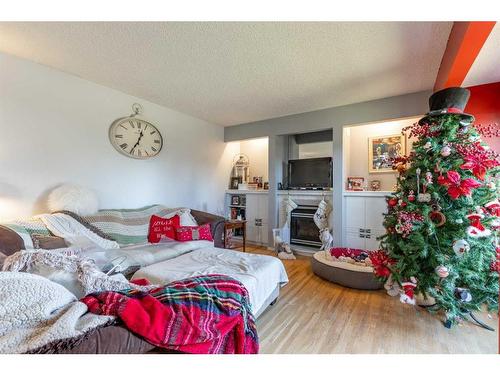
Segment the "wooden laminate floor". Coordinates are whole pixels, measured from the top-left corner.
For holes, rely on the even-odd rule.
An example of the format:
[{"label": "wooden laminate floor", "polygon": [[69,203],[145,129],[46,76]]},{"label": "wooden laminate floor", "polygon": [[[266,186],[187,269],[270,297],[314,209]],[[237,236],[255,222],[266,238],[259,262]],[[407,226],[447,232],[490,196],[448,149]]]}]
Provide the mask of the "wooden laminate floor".
[{"label": "wooden laminate floor", "polygon": [[[309,258],[301,257],[296,260],[283,260],[290,280],[288,285],[282,288],[279,300],[258,318],[257,324],[261,348],[261,353],[498,353],[498,315],[489,316],[485,313],[478,314],[487,324],[495,328],[495,332],[488,331],[470,323],[465,323],[452,329],[445,329],[442,323],[442,316],[433,315],[421,308],[402,304],[399,299],[388,296],[384,291],[364,291],[346,288],[321,279],[312,273]],[[272,255],[272,252],[262,248],[247,247],[248,252]]]}]

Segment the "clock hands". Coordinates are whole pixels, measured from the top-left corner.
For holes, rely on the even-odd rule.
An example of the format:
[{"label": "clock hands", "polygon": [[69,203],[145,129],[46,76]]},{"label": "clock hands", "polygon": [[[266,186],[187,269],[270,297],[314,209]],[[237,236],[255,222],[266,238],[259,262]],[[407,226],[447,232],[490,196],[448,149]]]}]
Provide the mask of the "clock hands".
[{"label": "clock hands", "polygon": [[132,155],[135,148],[139,145],[140,141],[143,136],[143,131],[141,130],[139,137],[136,143],[132,148],[129,153]]}]

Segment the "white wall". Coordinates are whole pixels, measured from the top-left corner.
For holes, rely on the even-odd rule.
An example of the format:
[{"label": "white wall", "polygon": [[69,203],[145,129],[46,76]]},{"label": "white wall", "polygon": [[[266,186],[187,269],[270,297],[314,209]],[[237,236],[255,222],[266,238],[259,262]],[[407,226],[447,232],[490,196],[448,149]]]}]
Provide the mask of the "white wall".
[{"label": "white wall", "polygon": [[333,144],[331,140],[326,142],[320,142],[301,144],[298,145],[299,159],[313,158],[326,157],[332,157],[333,151]]},{"label": "white wall", "polygon": [[[370,180],[381,180],[381,190],[390,191],[396,182],[396,172],[378,173],[368,173],[368,138],[376,136],[396,134],[400,134],[402,128],[410,125],[414,123],[416,119],[401,120],[356,126],[349,127],[344,129],[344,139],[346,143],[344,158],[345,178],[349,176],[364,177],[370,191]],[[407,139],[406,142],[406,153],[408,154],[411,149],[411,145],[412,141]]]},{"label": "white wall", "polygon": [[[223,192],[228,183],[232,157],[236,151],[234,145],[223,143],[223,128],[152,103],[26,60],[0,53],[0,220],[46,211],[45,200],[47,192],[56,185],[67,182],[88,186],[96,191],[103,207],[136,207],[153,203],[161,203],[171,206],[187,206],[212,212],[223,212]],[[149,160],[135,160],[119,154],[108,141],[108,128],[114,119],[131,114],[131,105],[135,102],[141,103],[144,108],[143,118],[157,125],[164,138],[164,147],[158,156]]]},{"label": "white wall", "polygon": [[269,178],[268,153],[268,138],[266,137],[264,138],[252,139],[239,142],[231,142],[234,143],[239,143],[240,152],[247,155],[249,159],[250,165],[250,181],[254,177],[263,176],[263,182],[268,182]]}]

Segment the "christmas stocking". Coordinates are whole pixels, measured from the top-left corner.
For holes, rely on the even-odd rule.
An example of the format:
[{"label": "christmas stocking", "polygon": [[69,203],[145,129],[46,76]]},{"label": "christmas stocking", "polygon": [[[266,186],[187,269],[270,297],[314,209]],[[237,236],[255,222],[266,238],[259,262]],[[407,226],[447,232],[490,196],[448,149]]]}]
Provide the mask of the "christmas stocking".
[{"label": "christmas stocking", "polygon": [[287,199],[283,201],[281,206],[282,212],[283,217],[285,217],[285,222],[282,228],[281,229],[281,236],[282,240],[286,243],[289,243],[290,239],[290,226],[289,221],[291,212],[296,208],[299,206],[289,197]]},{"label": "christmas stocking", "polygon": [[405,282],[404,281],[401,285],[403,289],[402,293],[400,295],[400,302],[408,304],[415,305],[416,302],[414,294],[414,290],[417,285],[415,280],[412,276],[411,281]]},{"label": "christmas stocking", "polygon": [[466,216],[469,220],[470,221],[470,225],[467,229],[467,233],[470,237],[477,238],[482,237],[486,237],[491,235],[491,230],[487,229],[482,225],[481,221],[484,217],[485,216],[481,213],[477,212],[473,213]]},{"label": "christmas stocking", "polygon": [[319,203],[318,208],[314,215],[313,219],[315,223],[320,230],[328,228],[328,216],[331,211],[331,207],[324,199]]},{"label": "christmas stocking", "polygon": [[287,199],[283,201],[282,208],[284,210],[283,215],[286,219],[285,221],[287,226],[289,225],[289,220],[291,212],[299,206],[289,197]]}]

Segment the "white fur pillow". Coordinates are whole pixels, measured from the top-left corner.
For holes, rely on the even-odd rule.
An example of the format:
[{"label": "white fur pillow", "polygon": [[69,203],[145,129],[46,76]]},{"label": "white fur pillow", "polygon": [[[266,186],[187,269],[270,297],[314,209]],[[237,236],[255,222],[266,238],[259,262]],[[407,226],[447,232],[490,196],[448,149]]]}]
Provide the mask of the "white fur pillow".
[{"label": "white fur pillow", "polygon": [[99,207],[99,204],[97,196],[93,190],[84,187],[70,184],[64,184],[54,189],[48,196],[48,207],[51,212],[65,210],[70,211],[82,216],[91,215],[97,212]]}]

